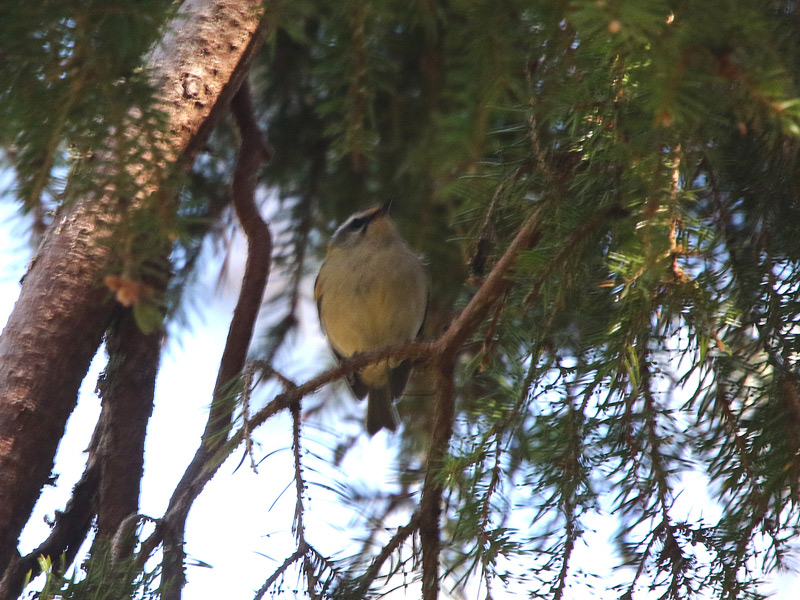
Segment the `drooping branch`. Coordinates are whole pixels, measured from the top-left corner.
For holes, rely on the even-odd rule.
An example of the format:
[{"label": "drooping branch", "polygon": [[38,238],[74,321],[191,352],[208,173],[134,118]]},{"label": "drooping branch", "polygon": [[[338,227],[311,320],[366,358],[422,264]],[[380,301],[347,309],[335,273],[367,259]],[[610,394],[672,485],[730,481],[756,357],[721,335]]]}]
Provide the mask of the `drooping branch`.
[{"label": "drooping branch", "polygon": [[426,473],[423,485],[419,511],[420,515],[419,531],[422,550],[422,600],[437,600],[440,587],[439,578],[439,565],[441,545],[440,529],[442,494],[444,487],[441,470],[452,433],[452,427],[455,410],[454,368],[455,362],[451,356],[449,360],[440,362],[437,378],[437,388],[435,410],[431,435],[431,446],[427,458]]},{"label": "drooping branch", "polygon": [[164,533],[164,553],[162,583],[162,599],[179,600],[185,582],[183,541],[186,521],[191,506],[218,465],[212,465],[219,455],[220,448],[224,445],[234,409],[233,383],[244,368],[247,351],[251,340],[270,270],[272,241],[268,226],[261,217],[255,199],[258,168],[270,156],[254,120],[248,84],[244,81],[230,104],[242,138],[232,184],[233,205],[248,241],[247,258],[241,289],[231,322],[215,385],[212,404],[200,445],[173,494],[161,528]]}]

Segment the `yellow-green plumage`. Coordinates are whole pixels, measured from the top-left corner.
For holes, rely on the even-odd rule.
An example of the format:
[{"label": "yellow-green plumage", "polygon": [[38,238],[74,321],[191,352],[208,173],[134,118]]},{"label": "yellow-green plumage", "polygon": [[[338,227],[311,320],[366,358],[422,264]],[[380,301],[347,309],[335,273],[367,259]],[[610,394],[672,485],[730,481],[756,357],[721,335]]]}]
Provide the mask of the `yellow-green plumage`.
[{"label": "yellow-green plumage", "polygon": [[[315,294],[322,326],[337,357],[344,357],[415,339],[419,336],[424,321],[428,295],[427,279],[420,259],[407,245],[386,213],[386,207],[375,207],[350,218],[334,235],[315,285]],[[410,369],[409,363],[391,360],[365,367],[348,380],[357,398],[368,394],[367,430],[372,435],[381,428],[396,429],[396,418],[392,400],[402,394]]]}]

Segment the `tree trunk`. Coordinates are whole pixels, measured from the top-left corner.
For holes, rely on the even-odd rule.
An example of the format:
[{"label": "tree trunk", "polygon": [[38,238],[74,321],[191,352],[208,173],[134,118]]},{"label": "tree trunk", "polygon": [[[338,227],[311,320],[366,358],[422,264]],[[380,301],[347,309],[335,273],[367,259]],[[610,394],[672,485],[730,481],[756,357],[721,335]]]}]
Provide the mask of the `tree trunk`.
[{"label": "tree trunk", "polygon": [[[68,417],[76,404],[78,388],[100,343],[113,309],[113,300],[102,282],[109,263],[109,246],[102,242],[125,212],[138,209],[135,201],[126,206],[112,191],[103,195],[79,199],[52,224],[24,281],[19,298],[0,339],[0,573],[15,553],[16,541],[52,469],[54,456]],[[149,59],[155,85],[160,92],[167,115],[166,150],[169,160],[187,169],[212,128],[214,117],[237,89],[255,45],[263,10],[259,0],[184,0],[176,17]],[[142,198],[157,192],[165,173],[142,174]],[[105,175],[99,170],[95,173],[101,184]]]}]

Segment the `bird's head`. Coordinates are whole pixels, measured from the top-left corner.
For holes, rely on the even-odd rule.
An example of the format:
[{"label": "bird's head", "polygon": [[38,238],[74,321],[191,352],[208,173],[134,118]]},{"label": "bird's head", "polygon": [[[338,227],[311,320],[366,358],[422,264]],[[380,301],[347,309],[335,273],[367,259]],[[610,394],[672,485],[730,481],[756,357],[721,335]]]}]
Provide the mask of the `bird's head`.
[{"label": "bird's head", "polygon": [[329,250],[340,248],[349,248],[364,244],[376,245],[389,244],[399,239],[400,235],[389,215],[390,203],[385,203],[351,215],[336,231],[330,241]]}]

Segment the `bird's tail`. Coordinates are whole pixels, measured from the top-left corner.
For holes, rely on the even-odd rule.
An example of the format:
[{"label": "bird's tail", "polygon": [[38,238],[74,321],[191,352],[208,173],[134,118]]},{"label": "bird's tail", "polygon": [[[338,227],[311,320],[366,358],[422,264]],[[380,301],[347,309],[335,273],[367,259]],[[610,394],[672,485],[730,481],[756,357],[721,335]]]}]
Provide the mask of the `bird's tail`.
[{"label": "bird's tail", "polygon": [[366,423],[366,428],[370,436],[374,435],[382,428],[386,428],[392,431],[396,431],[398,420],[397,412],[394,406],[390,389],[388,385],[383,387],[370,389],[368,393],[368,399]]}]

